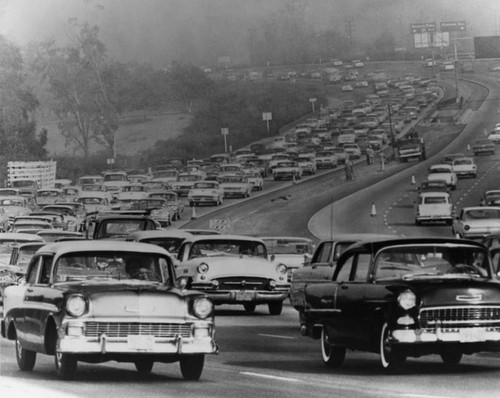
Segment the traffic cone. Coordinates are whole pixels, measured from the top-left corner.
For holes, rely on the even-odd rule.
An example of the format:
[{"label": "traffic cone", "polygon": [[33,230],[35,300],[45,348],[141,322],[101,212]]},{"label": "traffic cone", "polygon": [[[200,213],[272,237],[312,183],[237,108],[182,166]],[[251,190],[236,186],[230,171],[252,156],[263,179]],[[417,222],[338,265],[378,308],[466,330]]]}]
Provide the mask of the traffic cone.
[{"label": "traffic cone", "polygon": [[374,203],[372,203],[370,216],[372,217],[376,217],[376,208]]},{"label": "traffic cone", "polygon": [[296,176],[297,175],[293,174],[292,179],[292,183],[295,184],[297,183]]},{"label": "traffic cone", "polygon": [[411,180],[411,185],[416,185],[416,182],[415,177],[413,174]]},{"label": "traffic cone", "polygon": [[193,220],[197,218],[194,204],[192,208],[192,212],[191,219]]},{"label": "traffic cone", "polygon": [[467,151],[470,151],[471,149],[470,144],[467,144]]}]

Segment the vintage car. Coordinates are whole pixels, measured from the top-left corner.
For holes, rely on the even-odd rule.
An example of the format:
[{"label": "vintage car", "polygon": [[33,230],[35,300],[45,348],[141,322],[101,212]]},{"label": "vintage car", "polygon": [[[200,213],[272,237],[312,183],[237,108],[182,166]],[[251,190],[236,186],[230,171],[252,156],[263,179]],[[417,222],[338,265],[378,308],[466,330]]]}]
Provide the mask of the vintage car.
[{"label": "vintage car", "polygon": [[99,175],[85,175],[81,177],[80,177],[78,181],[78,186],[82,187],[86,185],[103,184],[104,180],[103,176]]},{"label": "vintage car", "polygon": [[189,173],[181,173],[178,177],[177,181],[170,184],[171,188],[175,192],[180,196],[187,196],[189,192],[193,187],[195,182],[200,181],[204,178],[199,174]]},{"label": "vintage car", "polygon": [[9,223],[12,224],[15,218],[19,216],[27,215],[33,210],[30,206],[28,198],[23,196],[0,196],[0,207],[2,207],[7,215],[9,220]]},{"label": "vintage car", "polygon": [[64,219],[64,224],[62,227],[63,229],[71,231],[76,231],[77,228],[83,220],[84,216],[81,211],[77,211],[73,205],[69,204],[58,203],[53,205],[47,205],[42,208],[38,214],[47,213],[47,214],[51,213],[58,214],[62,215]]},{"label": "vintage car", "polygon": [[483,245],[474,241],[442,238],[397,238],[366,241],[351,246],[338,259],[332,279],[326,283],[308,284],[305,289],[305,306],[301,323],[301,334],[321,340],[321,351],[323,362],[330,367],[342,366],[347,349],[379,353],[381,368],[396,372],[401,371],[407,357],[418,357],[430,354],[440,355],[443,362],[449,365],[458,364],[463,356],[483,351],[500,351],[500,285],[493,272],[489,254]]},{"label": "vintage car", "polygon": [[222,205],[224,197],[224,192],[217,181],[208,181],[204,180],[195,182],[192,188],[188,194],[188,202],[191,207],[202,204],[210,204],[216,206]]},{"label": "vintage car", "polygon": [[264,181],[261,172],[255,169],[251,170],[253,171],[245,171],[244,174],[246,176],[254,191],[262,191],[264,186]]},{"label": "vintage car", "polygon": [[477,178],[477,166],[474,160],[474,158],[470,157],[463,157],[461,158],[457,158],[453,160],[452,164],[452,168],[453,172],[457,175],[457,178],[463,178],[468,177]]},{"label": "vintage car", "polygon": [[450,192],[450,190],[446,181],[444,180],[429,180],[425,181],[422,181],[418,189],[419,192]]},{"label": "vintage car", "polygon": [[303,170],[301,169],[296,161],[288,160],[282,160],[278,161],[272,169],[272,174],[275,181],[288,179],[295,180],[301,179],[303,174]]},{"label": "vintage car", "polygon": [[64,192],[62,189],[51,188],[51,189],[48,188],[44,189],[38,189],[35,195],[36,204],[40,206],[56,203],[58,201],[66,200]]},{"label": "vintage car", "polygon": [[428,171],[427,180],[431,181],[436,180],[445,180],[448,186],[451,190],[455,190],[457,186],[457,175],[453,170],[451,164],[436,164],[429,167]]},{"label": "vintage car", "polygon": [[286,264],[288,271],[288,280],[291,281],[293,271],[302,267],[310,261],[314,250],[314,243],[311,239],[302,237],[282,236],[265,236],[260,238],[265,242],[270,260]]},{"label": "vintage car", "polygon": [[242,304],[248,313],[254,312],[257,305],[267,304],[271,315],[278,315],[282,313],[283,302],[288,295],[290,285],[287,280],[287,267],[282,263],[270,261],[265,244],[261,239],[236,235],[196,235],[185,240],[179,249],[178,258],[179,262],[176,269],[178,274],[190,278],[189,287],[207,293],[213,300],[214,304]]},{"label": "vintage car", "polygon": [[86,212],[89,213],[99,211],[107,211],[111,210],[111,199],[110,195],[106,192],[99,192],[91,191],[89,192],[82,192],[75,200],[75,202],[80,203],[85,206]]},{"label": "vintage car", "polygon": [[309,155],[303,156],[299,155],[298,159],[297,160],[298,166],[302,169],[303,175],[315,175],[317,170],[315,156],[307,156]]},{"label": "vintage car", "polygon": [[248,180],[248,178],[243,175],[239,174],[240,175],[226,175],[220,178],[220,186],[223,190],[225,198],[232,197],[241,197],[245,198],[250,197],[253,187]]},{"label": "vintage car", "polygon": [[500,233],[500,207],[490,206],[477,206],[475,207],[464,207],[457,218],[453,221],[452,232],[454,236],[459,238],[480,239],[488,235],[493,234]]},{"label": "vintage car", "polygon": [[450,194],[447,192],[423,191],[425,192],[419,192],[415,206],[415,224],[420,225],[425,222],[444,222],[448,225],[452,225],[453,221],[453,207]]},{"label": "vintage car", "polygon": [[[318,169],[323,168],[336,168],[341,158],[336,155],[333,150],[328,150],[330,151],[321,151],[317,153],[315,158],[316,166]],[[347,154],[343,148],[342,151],[346,153]]]},{"label": "vintage car", "polygon": [[496,150],[496,146],[495,143],[490,140],[486,138],[487,139],[479,139],[473,142],[472,146],[472,150],[474,154],[474,155],[491,154],[495,154]]},{"label": "vintage car", "polygon": [[340,234],[328,239],[323,240],[317,245],[310,261],[306,262],[303,267],[293,270],[290,291],[290,301],[293,307],[302,314],[304,310],[305,300],[304,289],[307,284],[331,281],[335,268],[336,261],[345,250],[352,245],[361,241],[384,237],[392,239],[393,235],[385,235],[365,233],[358,233],[356,234]]},{"label": "vintage car", "polygon": [[161,226],[149,216],[149,211],[110,211],[108,212],[101,212],[89,213],[82,224],[79,232],[82,232],[87,239],[101,239],[124,240],[130,234],[135,231],[156,230]]},{"label": "vintage car", "polygon": [[172,213],[170,208],[166,199],[162,198],[152,198],[149,197],[138,200],[132,207],[132,209],[139,210],[149,211],[149,216],[163,228],[170,226],[172,223]]},{"label": "vintage car", "polygon": [[39,217],[29,216],[24,216],[22,217],[18,217],[11,226],[10,232],[35,233],[44,229],[52,229],[53,225],[52,221],[47,219],[43,219]]},{"label": "vintage car", "polygon": [[144,374],[150,372],[155,362],[180,362],[181,373],[186,380],[197,380],[202,374],[205,354],[212,354],[218,352],[214,338],[213,303],[207,296],[199,292],[183,290],[178,284],[170,255],[163,248],[135,242],[115,242],[111,247],[108,242],[82,241],[47,244],[39,249],[29,264],[25,284],[6,288],[4,294],[4,318],[1,325],[2,336],[15,341],[17,364],[22,371],[30,371],[34,368],[37,354],[54,355],[57,375],[63,379],[72,379],[76,371],[78,361],[96,363],[113,360],[134,363],[137,371]]},{"label": "vintage car", "polygon": [[152,183],[161,183],[163,188],[167,187],[171,187],[174,182],[176,182],[179,174],[179,171],[175,169],[169,169],[165,170],[160,170],[153,173]]},{"label": "vintage car", "polygon": [[179,229],[171,229],[167,230],[143,231],[134,232],[127,236],[126,241],[133,241],[145,243],[154,244],[164,248],[172,255],[176,255],[182,243],[187,239],[194,235],[190,233]]},{"label": "vintage car", "polygon": [[113,195],[121,191],[122,187],[127,185],[130,183],[128,179],[126,171],[111,171],[113,172],[108,172],[104,174],[103,179],[103,184],[107,191],[112,193]]},{"label": "vintage car", "polygon": [[[61,188],[65,197],[65,199],[61,201],[72,201],[81,194],[81,187],[73,186],[66,186]],[[56,202],[59,203],[59,202],[60,201]]]},{"label": "vintage car", "polygon": [[445,164],[452,165],[454,159],[461,158],[465,156],[465,154],[463,153],[447,153],[441,160],[441,164]]},{"label": "vintage car", "polygon": [[500,190],[488,190],[486,191],[485,191],[480,201],[480,205],[483,206],[500,206]]},{"label": "vintage car", "polygon": [[185,206],[183,202],[179,200],[178,194],[171,190],[159,189],[155,189],[148,192],[148,198],[161,198],[167,200],[167,205],[169,209],[172,216],[172,221],[176,221],[181,219],[181,216],[184,211]]}]

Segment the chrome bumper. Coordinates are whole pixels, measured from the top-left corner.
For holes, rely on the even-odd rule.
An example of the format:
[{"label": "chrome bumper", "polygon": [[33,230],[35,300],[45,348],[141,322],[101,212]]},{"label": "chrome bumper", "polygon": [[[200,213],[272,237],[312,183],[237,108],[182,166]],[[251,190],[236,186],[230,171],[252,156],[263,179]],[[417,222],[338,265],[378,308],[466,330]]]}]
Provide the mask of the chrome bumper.
[{"label": "chrome bumper", "polygon": [[392,331],[392,343],[432,343],[445,342],[468,343],[499,342],[500,344],[500,327],[475,327],[471,328],[459,328],[447,329],[437,328],[434,330],[421,329],[413,330],[396,330]]}]

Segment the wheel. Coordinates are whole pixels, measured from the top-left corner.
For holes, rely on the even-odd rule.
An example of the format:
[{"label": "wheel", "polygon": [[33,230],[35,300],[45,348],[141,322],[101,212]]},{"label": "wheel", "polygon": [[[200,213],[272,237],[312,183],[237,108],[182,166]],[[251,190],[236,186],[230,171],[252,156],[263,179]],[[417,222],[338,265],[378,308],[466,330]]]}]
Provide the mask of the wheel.
[{"label": "wheel", "polygon": [[415,219],[415,225],[420,226],[421,225],[421,221],[417,219]]},{"label": "wheel", "polygon": [[32,371],[34,367],[36,360],[36,352],[28,350],[22,348],[20,341],[17,338],[15,342],[16,354],[16,358],[18,366],[21,371]]},{"label": "wheel", "polygon": [[185,380],[198,380],[200,377],[203,370],[204,362],[204,354],[195,354],[193,355],[186,355],[181,357],[180,362],[181,372]]},{"label": "wheel", "polygon": [[189,204],[190,207],[194,207],[195,204],[193,204],[195,203],[190,201]]},{"label": "wheel", "polygon": [[451,365],[455,365],[459,364],[462,358],[462,352],[454,350],[446,349],[444,349],[442,353],[440,355],[442,360],[444,364]]},{"label": "wheel", "polygon": [[244,308],[247,313],[252,313],[254,312],[256,308],[256,304],[252,303],[246,303],[242,305],[244,306]]},{"label": "wheel", "polygon": [[147,374],[151,373],[154,363],[153,361],[149,360],[144,360],[142,361],[138,361],[134,362],[134,364],[138,373],[143,374]]},{"label": "wheel", "polygon": [[71,380],[76,372],[77,366],[77,360],[73,355],[56,352],[55,357],[55,366],[57,375],[60,379],[67,380]]},{"label": "wheel", "polygon": [[379,348],[380,354],[381,364],[384,369],[395,372],[401,371],[404,364],[406,360],[406,356],[399,352],[396,348],[391,346],[388,342],[389,332],[388,324],[384,323],[381,329],[380,336],[380,344]]},{"label": "wheel", "polygon": [[328,334],[325,327],[323,327],[321,333],[321,350],[323,362],[329,367],[334,368],[339,367],[343,364],[345,357],[346,352],[346,348],[341,346],[336,346],[332,344],[332,339]]},{"label": "wheel", "polygon": [[283,302],[281,301],[277,302],[272,302],[268,303],[268,306],[270,315],[280,315],[282,311],[283,306]]}]

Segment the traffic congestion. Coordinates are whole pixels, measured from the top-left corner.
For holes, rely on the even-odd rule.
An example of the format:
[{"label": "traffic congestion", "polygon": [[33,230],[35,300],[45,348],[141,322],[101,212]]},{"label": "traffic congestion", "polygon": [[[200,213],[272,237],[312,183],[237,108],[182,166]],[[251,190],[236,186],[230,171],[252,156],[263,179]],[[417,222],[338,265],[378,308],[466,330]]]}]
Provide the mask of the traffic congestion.
[{"label": "traffic congestion", "polygon": [[72,176],[52,160],[7,161],[6,186],[0,189],[0,321],[1,367],[0,390],[14,396],[170,396],[223,397],[242,396],[449,397],[497,396],[500,343],[500,189],[498,185],[500,130],[500,82],[495,59],[476,63],[472,74],[461,62],[432,52],[432,58],[383,62],[355,56],[273,67],[198,68],[205,77],[230,85],[245,84],[320,87],[326,101],[309,98],[312,110],[270,133],[238,148],[225,145],[224,152],[207,152],[199,157],[173,156],[141,157],[141,167],[115,163],[116,144],[106,166]]}]

